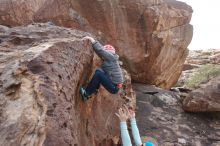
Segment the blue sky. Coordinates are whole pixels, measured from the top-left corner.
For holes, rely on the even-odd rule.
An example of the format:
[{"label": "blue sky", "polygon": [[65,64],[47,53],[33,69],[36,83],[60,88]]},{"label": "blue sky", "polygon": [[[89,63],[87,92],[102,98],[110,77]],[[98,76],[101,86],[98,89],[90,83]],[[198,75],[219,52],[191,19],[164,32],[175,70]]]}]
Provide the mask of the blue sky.
[{"label": "blue sky", "polygon": [[192,18],[191,23],[194,27],[194,32],[192,41],[188,48],[192,50],[199,49],[220,49],[220,0],[177,0],[185,2],[191,6],[192,6],[193,10],[194,10]]}]

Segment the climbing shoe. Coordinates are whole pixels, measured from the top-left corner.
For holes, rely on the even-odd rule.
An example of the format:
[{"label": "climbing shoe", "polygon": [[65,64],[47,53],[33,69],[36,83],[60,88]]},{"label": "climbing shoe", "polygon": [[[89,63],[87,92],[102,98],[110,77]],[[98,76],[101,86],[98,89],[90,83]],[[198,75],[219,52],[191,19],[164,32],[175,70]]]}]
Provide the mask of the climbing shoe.
[{"label": "climbing shoe", "polygon": [[88,97],[84,88],[83,90],[83,87],[80,87],[80,93],[83,101],[86,102],[88,99]]}]

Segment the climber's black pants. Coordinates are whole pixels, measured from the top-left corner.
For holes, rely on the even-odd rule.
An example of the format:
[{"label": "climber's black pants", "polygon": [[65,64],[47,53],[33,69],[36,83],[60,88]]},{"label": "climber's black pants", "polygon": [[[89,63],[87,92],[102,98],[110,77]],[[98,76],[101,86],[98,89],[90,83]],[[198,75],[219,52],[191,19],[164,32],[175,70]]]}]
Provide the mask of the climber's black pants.
[{"label": "climber's black pants", "polygon": [[88,96],[97,91],[98,88],[99,90],[100,84],[107,90],[111,93],[114,94],[116,94],[119,90],[116,84],[115,84],[107,77],[105,73],[99,70],[96,70],[94,75],[93,75],[92,79],[88,85],[86,89],[86,92]]}]

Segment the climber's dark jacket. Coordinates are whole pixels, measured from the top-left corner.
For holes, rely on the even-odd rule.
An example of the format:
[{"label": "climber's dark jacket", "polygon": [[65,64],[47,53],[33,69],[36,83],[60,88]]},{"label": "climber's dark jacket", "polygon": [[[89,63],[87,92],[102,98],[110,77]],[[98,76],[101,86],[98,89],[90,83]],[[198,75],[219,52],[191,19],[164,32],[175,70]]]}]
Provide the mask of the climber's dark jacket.
[{"label": "climber's dark jacket", "polygon": [[97,41],[92,45],[94,50],[99,57],[102,58],[103,61],[101,66],[100,69],[102,71],[111,79],[113,83],[118,84],[123,83],[124,80],[123,77],[122,71],[119,64],[119,56],[116,54],[111,53],[103,49],[103,46]]}]

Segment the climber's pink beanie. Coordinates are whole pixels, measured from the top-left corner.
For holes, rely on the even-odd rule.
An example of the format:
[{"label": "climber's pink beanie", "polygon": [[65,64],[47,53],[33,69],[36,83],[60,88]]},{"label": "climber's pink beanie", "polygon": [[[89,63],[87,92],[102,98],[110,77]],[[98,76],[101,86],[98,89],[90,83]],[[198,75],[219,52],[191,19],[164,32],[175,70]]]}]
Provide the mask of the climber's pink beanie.
[{"label": "climber's pink beanie", "polygon": [[115,54],[115,48],[111,45],[108,44],[104,46],[104,50],[105,50],[114,54]]}]

